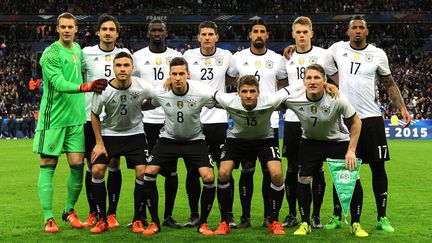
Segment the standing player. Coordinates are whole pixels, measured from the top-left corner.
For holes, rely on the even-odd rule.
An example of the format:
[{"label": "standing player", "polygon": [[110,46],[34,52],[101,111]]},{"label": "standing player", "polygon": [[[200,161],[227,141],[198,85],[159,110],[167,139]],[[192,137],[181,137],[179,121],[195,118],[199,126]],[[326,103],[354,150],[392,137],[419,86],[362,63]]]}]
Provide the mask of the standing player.
[{"label": "standing player", "polygon": [[[92,101],[92,125],[96,140],[96,144],[91,154],[92,170],[92,191],[99,221],[91,230],[92,233],[101,233],[109,229],[106,210],[106,191],[104,177],[107,166],[112,157],[125,156],[128,168],[135,168],[136,179],[135,182],[134,201],[135,209],[133,228],[134,232],[143,232],[143,226],[141,220],[141,209],[145,203],[144,198],[143,178],[144,174],[146,159],[145,151],[147,147],[142,121],[141,105],[145,99],[149,99],[153,94],[153,89],[152,85],[136,77],[131,77],[133,69],[133,63],[132,56],[126,52],[119,52],[113,59],[115,78],[110,81],[107,89],[102,95],[94,95]],[[103,107],[106,114],[101,121],[99,115],[102,113]]]},{"label": "standing player", "polygon": [[[255,76],[251,75],[246,75],[239,78],[237,87],[238,94],[226,94],[217,92],[214,97],[220,105],[230,114],[233,120],[233,126],[227,131],[227,138],[222,151],[220,167],[218,173],[218,198],[220,205],[222,220],[218,227],[214,233],[218,235],[225,235],[230,232],[230,228],[227,222],[227,209],[230,203],[229,194],[229,179],[232,175],[232,170],[237,166],[239,161],[255,161],[257,156],[269,172],[271,178],[269,194],[269,198],[265,198],[270,201],[269,214],[270,215],[269,222],[268,231],[278,235],[285,234],[282,224],[278,221],[279,211],[283,200],[284,190],[284,186],[283,177],[279,152],[279,142],[274,137],[273,130],[270,125],[270,118],[274,110],[287,98],[290,93],[286,88],[277,92],[260,95],[259,83]],[[290,87],[290,89],[295,89],[295,87]]]},{"label": "standing player", "polygon": [[[267,44],[269,37],[269,33],[266,25],[261,18],[252,22],[250,29],[249,36],[251,44],[250,48],[241,51],[234,54],[231,64],[226,74],[233,79],[236,77],[247,75],[254,75],[260,84],[260,89],[262,94],[271,94],[278,90],[276,77],[282,56],[267,48]],[[239,185],[241,202],[242,206],[243,214],[241,218],[241,222],[237,227],[242,228],[251,227],[250,218],[251,201],[253,192],[253,176],[255,169],[255,160],[247,162],[243,160],[242,164],[241,175]],[[263,173],[263,179],[262,190],[264,205],[264,225],[268,226],[269,206],[270,175],[265,166],[265,162],[261,161]],[[278,141],[279,114],[276,110],[271,117],[271,127],[274,128],[274,138]]]},{"label": "standing player", "polygon": [[[199,24],[198,29],[198,41],[202,47],[186,51],[183,56],[190,65],[190,76],[192,80],[198,80],[212,87],[220,92],[225,92],[226,88],[225,79],[225,74],[228,68],[232,56],[231,52],[216,47],[216,43],[219,38],[217,25],[211,21],[204,21]],[[203,133],[210,150],[210,154],[219,167],[221,149],[225,141],[226,135],[226,131],[228,127],[227,120],[227,114],[225,110],[214,108],[210,109],[203,107],[200,120],[203,125]],[[187,227],[192,227],[197,225],[199,221],[198,206],[201,188],[199,180],[200,174],[196,170],[188,172],[186,180],[186,189],[188,196],[191,213],[189,220],[185,225]],[[229,223],[231,227],[235,227],[234,219],[232,216],[232,207],[228,210],[230,213]],[[229,185],[234,185],[233,179]]]},{"label": "standing player", "polygon": [[164,110],[166,117],[165,123],[160,135],[160,138],[154,148],[145,171],[144,181],[144,185],[147,204],[152,217],[152,223],[147,229],[143,231],[143,235],[152,235],[160,231],[160,224],[158,214],[158,193],[156,185],[156,176],[162,168],[176,167],[177,159],[182,156],[188,170],[198,170],[203,180],[203,191],[201,195],[201,211],[198,230],[201,234],[208,236],[213,235],[213,231],[207,226],[207,218],[212,207],[215,195],[215,186],[212,160],[201,129],[200,116],[201,110],[203,106],[212,108],[214,104],[212,97],[214,93],[210,87],[199,82],[189,80],[188,64],[184,58],[174,58],[170,64],[170,76],[166,81],[165,86],[169,91],[162,94],[158,94],[152,99],[151,104],[152,108],[161,106]]},{"label": "standing player", "polygon": [[[98,35],[100,41],[98,45],[83,48],[83,61],[82,68],[85,74],[86,80],[92,80],[100,78],[104,78],[110,80],[114,78],[113,63],[114,56],[118,53],[123,52],[130,53],[128,49],[124,48],[120,48],[116,46],[116,42],[120,29],[120,25],[116,18],[110,15],[103,14],[99,17],[98,26]],[[86,151],[85,156],[88,162],[87,172],[85,178],[85,183],[90,212],[89,216],[84,224],[85,227],[92,227],[97,223],[96,214],[96,210],[94,202],[94,196],[91,190],[91,168],[90,164],[91,152],[95,145],[95,139],[91,123],[91,104],[92,94],[87,93],[85,97],[86,99],[86,117],[87,121],[84,126]],[[118,159],[114,158],[108,166],[109,171],[107,185],[109,202],[108,217],[107,219],[109,228],[119,227],[119,224],[116,218],[116,211],[121,189],[122,177]]]},{"label": "standing player", "polygon": [[[149,46],[134,53],[135,65],[135,71],[137,75],[146,81],[151,81],[156,93],[164,93],[162,85],[169,75],[169,65],[171,60],[175,57],[182,57],[180,53],[166,46],[165,39],[168,34],[166,28],[166,24],[160,20],[152,20],[148,26],[147,36],[150,42]],[[174,171],[164,171],[160,172],[165,176],[165,203],[164,226],[168,226],[174,228],[182,228],[172,216],[173,208],[178,186],[178,181],[177,168],[173,166]],[[150,154],[159,137],[159,130],[164,126],[165,115],[162,108],[155,109],[143,112],[144,129],[147,137],[149,152]]]},{"label": "standing player", "polygon": [[[346,169],[353,170],[356,166],[356,157],[355,152],[361,128],[361,121],[350,103],[343,97],[335,99],[324,91],[324,86],[326,82],[326,76],[323,67],[318,64],[313,64],[305,68],[304,75],[304,84],[306,88],[292,96],[285,104],[288,107],[297,115],[301,123],[302,131],[302,137],[299,148],[300,174],[298,178],[298,192],[300,213],[303,221],[298,229],[293,233],[296,235],[305,235],[311,232],[310,213],[310,206],[312,199],[312,195],[310,183],[313,176],[322,171],[322,163],[327,158],[345,159]],[[351,203],[351,217],[352,233],[359,237],[365,237],[369,235],[360,226],[360,219],[363,195],[360,179],[357,179]],[[353,124],[349,132],[343,122],[342,116]]]},{"label": "standing player", "polygon": [[[326,63],[326,67],[332,75],[331,77],[339,86],[341,91],[353,105],[362,120],[362,128],[357,149],[357,154],[364,162],[369,164],[372,172],[372,181],[377,209],[377,229],[389,232],[395,232],[386,215],[388,188],[388,181],[385,168],[385,161],[390,159],[384,128],[384,125],[376,95],[377,81],[382,83],[386,88],[390,98],[395,107],[399,109],[407,125],[409,125],[411,120],[399,90],[392,77],[388,62],[387,56],[383,50],[367,43],[366,38],[369,32],[366,21],[360,16],[354,16],[349,23],[347,33],[349,37],[349,41],[345,42],[341,41],[334,44],[328,49],[329,54]],[[334,210],[334,215],[329,223],[324,227],[331,230],[340,226],[340,214],[341,209],[334,188],[333,195],[335,205]]]},{"label": "standing player", "polygon": [[40,60],[45,85],[40,108],[40,114],[33,146],[33,152],[40,154],[41,159],[38,183],[38,192],[46,223],[45,228],[46,233],[60,232],[53,217],[52,206],[53,188],[52,179],[60,154],[67,153],[67,157],[70,168],[70,174],[67,180],[68,195],[65,210],[62,216],[63,220],[69,221],[73,228],[82,228],[83,224],[78,218],[74,210],[74,206],[82,188],[84,153],[85,149],[84,142],[83,124],[85,123],[85,104],[84,94],[73,94],[83,92],[101,92],[107,85],[107,80],[96,80],[83,84],[81,69],[82,51],[78,44],[74,42],[75,34],[78,30],[76,18],[71,13],[65,12],[58,16],[56,29],[60,39],[46,48]]},{"label": "standing player", "polygon": [[[323,65],[325,61],[326,51],[320,47],[312,46],[311,41],[313,36],[312,23],[308,17],[300,16],[292,23],[292,35],[295,41],[295,51],[291,54],[291,58],[288,60],[284,58],[278,70],[278,80],[288,79],[288,85],[299,84],[303,84],[306,66],[317,63]],[[299,146],[302,133],[301,125],[299,120],[295,113],[291,110],[287,109],[285,115],[283,154],[287,159],[288,163],[285,181],[286,191],[286,195],[289,207],[289,213],[282,224],[286,227],[292,227],[297,225],[298,221],[296,215],[297,187],[297,180],[299,168],[299,162],[298,158]],[[313,175],[312,189],[314,206],[312,216],[312,228],[323,228],[319,218],[320,210],[323,200],[326,185],[323,168]]]}]

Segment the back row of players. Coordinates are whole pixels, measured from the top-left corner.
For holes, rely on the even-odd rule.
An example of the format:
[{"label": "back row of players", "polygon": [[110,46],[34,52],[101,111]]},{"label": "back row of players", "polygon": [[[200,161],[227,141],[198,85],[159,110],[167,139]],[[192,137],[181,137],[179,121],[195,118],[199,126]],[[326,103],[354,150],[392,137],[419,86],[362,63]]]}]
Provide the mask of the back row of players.
[{"label": "back row of players", "polygon": [[[373,185],[378,211],[377,228],[390,232],[394,231],[386,217],[387,181],[384,164],[389,158],[381,115],[375,100],[376,80],[383,81],[391,96],[409,124],[409,118],[399,92],[391,77],[386,54],[382,50],[366,43],[368,30],[365,20],[357,16],[350,21],[348,32],[350,42],[338,42],[327,50],[311,45],[313,33],[310,18],[298,17],[292,24],[295,50],[289,59],[283,57],[267,48],[269,33],[263,20],[256,20],[251,24],[249,36],[251,47],[233,55],[228,51],[215,47],[219,37],[216,23],[205,21],[199,25],[198,41],[202,47],[186,51],[183,56],[186,61],[187,70],[175,69],[183,64],[172,65],[171,61],[182,54],[165,46],[166,26],[162,21],[154,20],[148,26],[149,46],[133,53],[133,76],[131,84],[118,83],[128,72],[127,56],[120,54],[113,66],[113,58],[121,52],[130,53],[127,49],[116,47],[116,40],[120,26],[116,19],[108,15],[101,15],[99,23],[99,45],[83,48],[83,69],[87,80],[105,79],[116,80],[100,95],[87,95],[86,157],[90,161],[86,176],[86,189],[91,213],[84,224],[74,224],[78,227],[92,227],[92,233],[100,233],[109,228],[118,227],[116,211],[121,185],[120,155],[126,155],[128,167],[136,169],[135,198],[135,212],[131,231],[150,235],[160,231],[157,206],[156,174],[165,175],[165,209],[163,225],[175,228],[182,228],[172,216],[178,182],[176,157],[183,157],[189,162],[186,186],[191,213],[187,227],[198,226],[201,233],[207,235],[228,233],[232,227],[246,228],[251,226],[250,213],[256,155],[260,157],[263,178],[264,224],[273,234],[285,234],[277,218],[285,187],[290,210],[282,226],[291,227],[298,225],[296,205],[297,194],[303,222],[295,234],[308,234],[311,227],[322,228],[319,215],[325,189],[324,173],[321,165],[307,173],[305,168],[299,173],[299,153],[302,130],[298,119],[294,112],[288,109],[285,116],[283,155],[289,160],[284,184],[282,174],[269,162],[275,160],[280,162],[278,143],[278,129],[279,115],[274,111],[271,117],[272,141],[261,146],[273,148],[273,155],[261,158],[262,154],[249,152],[251,156],[245,156],[240,150],[253,151],[247,141],[230,144],[229,148],[235,148],[237,157],[222,147],[225,141],[230,142],[230,133],[240,132],[227,130],[227,111],[220,109],[203,107],[200,117],[204,137],[211,156],[218,166],[218,198],[222,213],[222,222],[213,233],[206,224],[206,219],[212,204],[215,192],[213,172],[208,170],[213,165],[201,165],[209,159],[192,157],[196,148],[204,145],[189,142],[200,138],[200,127],[194,127],[184,111],[204,106],[193,92],[205,92],[194,87],[206,87],[188,81],[189,89],[182,90],[181,82],[186,70],[190,75],[190,79],[204,83],[223,93],[228,85],[235,84],[239,77],[252,74],[259,83],[260,95],[273,94],[282,87],[302,84],[306,68],[313,63],[323,65],[353,106],[364,123],[356,153],[371,167],[373,175]],[[142,107],[130,107],[127,102],[151,98],[138,90],[138,82],[145,88],[151,80],[153,97],[163,97],[166,88],[173,88],[172,94],[187,95],[189,100],[178,101],[170,105],[169,97],[154,99]],[[239,225],[235,224],[232,209],[234,189],[234,182],[230,173],[233,167],[241,164],[240,195],[243,210]],[[361,186],[359,180],[354,194],[352,216],[353,233],[357,236],[368,236],[359,225],[362,195]],[[341,213],[338,198],[334,195],[334,215],[325,228],[330,229],[340,227]],[[148,146],[148,164],[142,161],[142,154],[131,154],[134,148],[140,148],[146,138]],[[194,137],[187,134],[192,127],[183,128],[185,134],[171,135],[169,131],[176,126],[181,129],[184,124],[192,126]],[[106,193],[104,176],[107,166],[109,171],[107,187],[110,207],[106,213]],[[161,107],[143,112],[142,125],[140,116],[130,117],[137,109],[148,108]],[[152,215],[152,223],[147,229],[146,203]],[[310,203],[309,194],[313,197],[312,221],[306,204]],[[201,198],[201,215],[197,212],[201,193],[200,174],[203,179],[203,190]],[[249,126],[256,126],[258,122],[254,115],[247,120]],[[317,114],[330,107],[314,107],[310,112]],[[173,145],[169,139],[179,140],[179,136],[189,141]],[[168,114],[175,117],[165,117],[164,109],[169,109]],[[168,87],[162,85],[169,80],[173,83]],[[219,160],[236,162],[221,164]],[[310,177],[314,177],[310,193]],[[96,141],[91,138],[95,129]],[[131,130],[127,128],[132,124],[137,124]],[[249,134],[251,139],[257,134]],[[106,110],[105,116],[102,107]]]}]

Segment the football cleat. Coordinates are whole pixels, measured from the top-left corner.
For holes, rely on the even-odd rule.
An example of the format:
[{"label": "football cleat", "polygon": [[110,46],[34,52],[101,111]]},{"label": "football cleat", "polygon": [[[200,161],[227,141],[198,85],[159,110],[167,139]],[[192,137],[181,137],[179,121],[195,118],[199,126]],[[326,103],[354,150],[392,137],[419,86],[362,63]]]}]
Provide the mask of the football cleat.
[{"label": "football cleat", "polygon": [[58,233],[59,231],[59,229],[54,219],[52,218],[51,218],[47,220],[45,224],[45,232],[48,233]]},{"label": "football cleat", "polygon": [[342,227],[341,226],[341,221],[339,216],[333,215],[330,220],[325,226],[324,224],[324,229],[331,230],[338,228]]},{"label": "football cleat", "polygon": [[235,223],[234,216],[232,212],[230,212],[229,214],[228,212],[228,217],[227,222],[228,220],[228,226],[229,224],[230,228],[237,228],[237,224]]},{"label": "football cleat", "polygon": [[251,223],[250,218],[244,217],[242,216],[240,220],[240,224],[237,225],[237,228],[247,228],[251,227]]},{"label": "football cleat", "polygon": [[392,227],[388,218],[384,216],[385,217],[381,217],[379,221],[377,223],[376,227],[378,230],[382,230],[386,232],[391,233],[395,231],[396,230]]},{"label": "football cleat", "polygon": [[302,222],[299,227],[293,234],[295,235],[299,235],[304,236],[310,233],[311,233],[311,226],[306,222]]},{"label": "football cleat", "polygon": [[353,223],[352,226],[351,233],[358,237],[367,237],[368,235],[368,234],[365,230],[364,231],[361,227],[360,223],[356,222],[357,223]]},{"label": "football cleat", "polygon": [[167,216],[169,217],[165,218],[162,225],[165,226],[175,229],[180,229],[183,227],[171,216]]},{"label": "football cleat", "polygon": [[107,218],[108,226],[110,229],[119,227],[120,226],[116,218],[116,214],[110,214]]},{"label": "football cleat", "polygon": [[278,221],[273,221],[273,223],[271,223],[268,227],[268,231],[273,234],[278,235],[285,235],[286,233],[283,228],[283,225]]},{"label": "football cleat", "polygon": [[320,217],[316,216],[313,216],[311,222],[311,227],[314,229],[322,229],[323,227],[322,223],[321,225]]},{"label": "football cleat", "polygon": [[205,236],[210,236],[214,235],[214,233],[208,226],[208,224],[204,223],[203,224],[202,223],[198,229],[198,232]]},{"label": "football cleat", "polygon": [[109,228],[108,224],[101,219],[102,220],[99,220],[96,224],[90,231],[90,232],[95,234],[99,234],[105,231],[109,230]]},{"label": "football cleat", "polygon": [[295,226],[299,224],[299,222],[297,218],[297,217],[294,216],[290,214],[289,216],[288,214],[282,224],[285,227],[290,228]]},{"label": "football cleat", "polygon": [[141,220],[136,220],[132,222],[132,232],[137,233],[142,233],[144,230],[144,226]]},{"label": "football cleat", "polygon": [[148,228],[143,230],[142,234],[147,235],[145,236],[150,236],[155,234],[159,232],[160,232],[161,229],[159,228],[161,227],[156,224],[157,223],[151,222],[149,227]]},{"label": "football cleat", "polygon": [[215,235],[225,235],[230,232],[230,228],[228,224],[227,225],[226,221],[222,221],[214,232]]},{"label": "football cleat", "polygon": [[94,213],[90,213],[87,218],[85,222],[83,223],[83,227],[87,227],[86,228],[95,226],[97,222],[96,216],[94,215],[96,215],[95,211]]},{"label": "football cleat", "polygon": [[191,213],[188,221],[185,225],[184,223],[184,227],[189,227],[187,228],[198,226],[199,222],[199,215],[196,213]]},{"label": "football cleat", "polygon": [[71,210],[67,213],[68,212],[63,212],[62,217],[62,218],[65,222],[69,222],[72,227],[75,228],[83,228],[84,226],[82,222],[79,219],[74,210],[75,209],[69,209]]}]

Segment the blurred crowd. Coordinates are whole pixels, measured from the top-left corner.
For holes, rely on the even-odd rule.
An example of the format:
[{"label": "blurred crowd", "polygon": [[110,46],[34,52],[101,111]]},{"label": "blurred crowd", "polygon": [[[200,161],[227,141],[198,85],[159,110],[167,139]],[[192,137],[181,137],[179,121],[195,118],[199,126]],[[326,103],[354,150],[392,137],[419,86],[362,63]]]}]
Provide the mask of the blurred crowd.
[{"label": "blurred crowd", "polygon": [[183,14],[189,14],[193,15],[200,14],[204,15],[213,14],[237,14],[240,12],[249,13],[272,14],[313,14],[328,13],[337,14],[370,13],[397,12],[403,13],[408,12],[413,12],[422,13],[431,11],[431,5],[429,0],[419,0],[415,1],[409,0],[365,0],[347,1],[329,0],[325,1],[311,0],[180,0],[149,0],[145,1],[133,0],[112,1],[104,0],[89,0],[85,1],[71,0],[62,1],[56,0],[29,0],[25,1],[7,0],[3,0],[2,8],[0,10],[0,14],[56,14],[66,11],[74,12],[76,14],[91,14],[105,12],[115,15],[139,15],[146,14],[153,15],[162,14],[166,15]]}]

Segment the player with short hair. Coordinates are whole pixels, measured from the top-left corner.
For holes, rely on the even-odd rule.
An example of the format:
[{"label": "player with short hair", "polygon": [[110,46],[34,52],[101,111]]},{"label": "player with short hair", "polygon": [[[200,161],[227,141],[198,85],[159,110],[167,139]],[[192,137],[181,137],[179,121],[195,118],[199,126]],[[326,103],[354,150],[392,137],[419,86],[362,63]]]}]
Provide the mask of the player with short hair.
[{"label": "player with short hair", "polygon": [[40,154],[41,159],[38,183],[38,192],[42,208],[44,212],[45,232],[50,233],[55,233],[59,231],[52,212],[53,185],[52,181],[58,158],[62,153],[66,153],[68,162],[70,166],[70,172],[67,182],[68,194],[64,213],[62,215],[63,220],[69,221],[72,227],[82,229],[83,225],[76,214],[74,207],[82,188],[84,153],[85,149],[84,142],[83,124],[85,123],[85,101],[83,92],[102,92],[107,84],[107,80],[96,80],[83,84],[81,69],[82,51],[78,44],[73,41],[78,28],[75,16],[67,12],[58,15],[56,29],[59,34],[59,39],[44,50],[40,60],[45,86],[40,107],[39,118],[33,145],[33,152]]},{"label": "player with short hair", "polygon": [[152,217],[152,221],[149,227],[143,231],[143,235],[152,235],[160,231],[160,223],[158,213],[158,193],[156,183],[156,176],[162,168],[173,169],[169,167],[176,167],[177,159],[182,156],[188,170],[198,170],[203,180],[203,190],[201,196],[201,210],[198,231],[202,234],[208,236],[213,235],[213,231],[207,226],[207,218],[210,212],[214,200],[216,188],[215,187],[212,160],[205,141],[200,122],[200,117],[201,109],[205,106],[209,108],[213,107],[214,101],[212,97],[214,93],[210,87],[198,81],[189,80],[188,62],[181,57],[175,57],[170,64],[170,75],[164,84],[165,88],[168,92],[156,94],[152,99],[148,107],[162,107],[166,115],[165,123],[163,129],[161,129],[160,137],[151,154],[145,172],[144,180],[145,196],[148,208]]},{"label": "player with short hair", "polygon": [[[214,88],[220,92],[226,92],[225,74],[228,68],[232,55],[230,51],[215,47],[219,39],[218,26],[212,21],[202,21],[198,27],[198,41],[201,47],[185,51],[183,56],[189,64],[189,70],[191,79],[200,81]],[[200,116],[201,123],[203,124],[203,132],[206,141],[209,147],[210,153],[217,166],[219,166],[221,150],[226,138],[226,131],[228,127],[227,114],[225,110],[216,108],[209,109],[204,106]],[[200,176],[197,170],[187,172],[186,183],[186,190],[188,197],[191,214],[189,220],[184,226],[187,227],[192,227],[197,225],[199,221],[198,208],[199,199],[201,191],[201,187],[199,181]],[[229,222],[231,227],[236,227],[232,213],[232,206],[229,210],[231,216]],[[229,185],[234,185],[233,179]],[[234,189],[232,186],[232,194]]]},{"label": "player with short hair", "polygon": [[[278,68],[282,59],[281,55],[278,54],[273,51],[268,49],[267,46],[269,35],[268,27],[262,19],[252,21],[248,38],[250,38],[251,47],[234,54],[232,61],[227,71],[227,75],[232,79],[246,75],[254,75],[260,83],[260,89],[262,94],[271,94],[278,90],[277,76],[276,78]],[[250,218],[251,203],[253,191],[253,177],[256,161],[252,161],[242,161],[241,174],[239,185],[241,203],[243,213],[241,217],[241,221],[238,227],[241,228],[251,227]],[[264,204],[264,226],[269,226],[268,219],[270,206],[269,202],[270,184],[270,176],[264,161],[261,161],[262,165],[263,177],[262,191]],[[279,115],[276,110],[271,117],[271,126],[273,130],[275,140],[278,140]]]},{"label": "player with short hair", "polygon": [[[176,57],[182,57],[181,53],[167,47],[165,40],[168,35],[167,30],[166,23],[161,20],[155,19],[148,24],[147,36],[149,39],[149,46],[142,49],[134,53],[135,65],[135,75],[140,77],[146,81],[151,81],[156,93],[163,93],[164,91],[162,87],[163,83],[169,75],[169,65],[172,59]],[[165,178],[165,202],[164,225],[170,227],[179,229],[181,226],[172,216],[173,209],[178,186],[178,182],[177,167],[172,167],[173,171],[162,171],[161,173]],[[153,110],[143,111],[144,116],[143,118],[144,128],[146,135],[150,154],[159,137],[160,130],[164,126],[165,115],[162,108],[158,108]],[[145,208],[144,210],[144,218],[145,216]]]},{"label": "player with short hair", "polygon": [[[369,164],[372,172],[372,182],[375,198],[377,210],[377,229],[389,232],[395,232],[389,220],[386,216],[387,200],[388,194],[388,181],[385,168],[385,161],[390,159],[383,120],[377,100],[377,91],[376,93],[377,82],[381,82],[387,90],[393,105],[400,110],[407,127],[410,123],[411,119],[400,93],[400,91],[393,79],[389,67],[387,55],[383,50],[372,45],[367,42],[366,38],[369,32],[366,21],[360,16],[354,16],[349,23],[347,33],[349,37],[349,41],[341,41],[334,44],[328,49],[328,58],[326,61],[326,69],[329,68],[329,73],[334,81],[338,83],[342,94],[344,94],[354,107],[362,121],[362,128],[357,149],[357,156],[363,159],[363,163]],[[324,227],[328,229],[340,228],[340,223],[341,209],[334,188],[333,192],[334,204],[334,215],[329,223]]]},{"label": "player with short hair", "polygon": [[[356,166],[356,157],[355,152],[361,128],[361,121],[350,103],[343,96],[335,99],[324,91],[324,86],[326,82],[326,76],[323,67],[319,64],[313,64],[305,68],[304,77],[304,86],[301,91],[295,94],[287,100],[284,104],[296,114],[301,124],[302,130],[302,136],[299,148],[299,162],[300,168],[298,180],[298,197],[300,212],[302,218],[302,222],[298,229],[294,232],[294,235],[306,235],[311,232],[310,213],[310,205],[312,200],[311,181],[314,175],[322,170],[322,163],[326,158],[345,159],[346,169],[353,170]],[[359,237],[364,237],[368,236],[367,232],[362,229],[360,225],[360,218],[362,206],[363,192],[359,178],[357,178],[351,203],[351,217],[352,233]],[[342,117],[353,123],[349,132],[343,122]]]},{"label": "player with short hair", "polygon": [[[107,14],[103,14],[99,16],[97,34],[99,38],[99,44],[83,48],[83,58],[82,69],[87,80],[92,80],[100,78],[104,78],[108,80],[115,78],[113,67],[113,59],[116,54],[122,52],[130,53],[127,48],[118,47],[116,43],[120,29],[120,25],[116,18]],[[94,202],[94,196],[91,190],[91,182],[92,178],[91,171],[91,152],[95,145],[95,139],[91,123],[91,106],[92,94],[87,93],[85,97],[86,101],[86,119],[87,121],[84,127],[86,151],[85,156],[88,162],[85,178],[85,185],[90,212],[89,215],[84,223],[84,227],[92,227],[97,223],[96,214],[96,208]],[[108,215],[107,219],[109,228],[114,228],[119,226],[116,216],[116,211],[121,189],[122,177],[118,158],[113,158],[108,167],[108,177],[107,184],[109,203]]]},{"label": "player with short hair", "polygon": [[[132,77],[133,65],[133,60],[131,55],[126,52],[121,52],[116,54],[113,60],[113,69],[115,74],[115,78],[109,81],[109,85],[104,93],[99,95],[95,94],[92,100],[92,124],[96,140],[96,144],[91,154],[92,172],[92,190],[96,207],[99,222],[91,229],[91,233],[101,233],[109,229],[106,210],[106,192],[104,176],[107,167],[112,157],[126,156],[127,168],[134,168],[136,176],[135,182],[134,201],[134,209],[135,209],[133,230],[139,227],[143,232],[143,226],[141,220],[141,209],[145,203],[144,198],[144,184],[143,180],[146,161],[146,155],[145,150],[147,149],[146,138],[143,127],[141,107],[145,99],[151,98],[154,95],[153,86],[137,77]],[[106,113],[102,120],[99,116],[103,109]]]},{"label": "player with short hair", "polygon": [[[312,45],[311,40],[314,34],[310,18],[304,16],[300,16],[293,21],[292,26],[292,36],[295,41],[295,49],[291,55],[290,59],[283,58],[278,71],[278,80],[288,80],[287,85],[302,84],[306,67],[309,65],[317,63],[323,65],[326,57],[326,50]],[[282,224],[286,227],[292,227],[298,225],[296,205],[297,199],[297,182],[299,167],[299,148],[302,131],[300,122],[296,114],[292,110],[287,109],[285,115],[283,150],[283,154],[288,160],[285,181],[286,191],[286,195],[289,207],[289,213]],[[312,228],[321,228],[323,227],[320,221],[320,209],[323,201],[326,183],[325,185],[324,171],[322,167],[313,177],[312,187],[313,199]]]},{"label": "player with short hair", "polygon": [[[284,100],[288,98],[290,91],[286,88],[274,93],[260,94],[260,82],[252,75],[246,75],[239,78],[237,86],[238,90],[238,94],[226,94],[218,92],[214,95],[216,100],[230,115],[233,120],[233,125],[227,132],[227,139],[223,148],[218,176],[218,189],[217,193],[222,217],[222,220],[214,234],[224,235],[230,232],[230,228],[227,222],[227,209],[230,203],[229,196],[229,179],[232,175],[232,170],[238,167],[239,161],[255,161],[257,157],[268,170],[271,178],[269,200],[271,207],[269,208],[270,222],[268,227],[268,231],[278,235],[285,234],[282,224],[278,220],[279,211],[282,203],[284,192],[284,186],[279,149],[279,142],[274,137],[273,130],[270,125],[272,113]],[[293,85],[289,90],[296,89]]]}]

